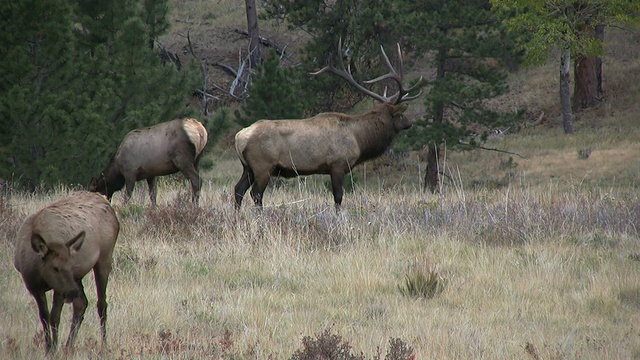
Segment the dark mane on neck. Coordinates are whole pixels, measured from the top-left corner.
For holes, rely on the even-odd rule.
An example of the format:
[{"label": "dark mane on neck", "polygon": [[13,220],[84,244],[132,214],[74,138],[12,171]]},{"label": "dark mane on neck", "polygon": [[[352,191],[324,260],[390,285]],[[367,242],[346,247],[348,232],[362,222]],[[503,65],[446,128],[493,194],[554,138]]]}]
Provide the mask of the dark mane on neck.
[{"label": "dark mane on neck", "polygon": [[365,114],[354,117],[355,121],[353,123],[354,133],[357,139],[361,151],[359,163],[376,158],[383,154],[390,146],[395,135],[393,127],[391,114],[386,104],[381,104],[371,111]]}]

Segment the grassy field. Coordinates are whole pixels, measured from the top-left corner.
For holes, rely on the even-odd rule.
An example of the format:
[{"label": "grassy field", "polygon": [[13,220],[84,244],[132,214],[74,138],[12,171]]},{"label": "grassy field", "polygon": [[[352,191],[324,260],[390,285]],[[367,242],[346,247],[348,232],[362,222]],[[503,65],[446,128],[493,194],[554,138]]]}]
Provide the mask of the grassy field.
[{"label": "grassy field", "polygon": [[[573,137],[563,135],[555,95],[557,91],[557,63],[512,75],[512,91],[503,104],[546,114],[541,126],[524,123],[521,129],[490,138],[488,145],[514,154],[485,151],[444,154],[442,190],[436,195],[422,191],[423,164],[416,153],[390,155],[355,168],[352,189],[345,194],[342,213],[335,214],[326,176],[279,181],[265,193],[265,210],[256,211],[249,198],[238,213],[233,209],[233,187],[242,169],[228,143],[213,147],[207,156],[213,166],[203,170],[204,187],[199,208],[189,206],[190,191],[180,175],[159,180],[158,208],[149,210],[145,183],[139,183],[130,205],[123,206],[121,192],[113,200],[121,225],[108,292],[108,346],[101,350],[93,277],[89,275],[83,280],[90,303],[72,355],[59,352],[59,358],[152,359],[312,359],[323,350],[342,350],[343,359],[449,359],[640,359],[640,147],[638,67],[639,35],[621,33],[611,39],[605,62],[607,101],[594,111],[578,113]],[[9,191],[0,193],[0,358],[35,359],[44,357],[43,338],[35,304],[12,265],[15,235],[25,217],[73,190],[62,187],[53,191],[30,194]],[[243,7],[227,1],[210,1],[211,9],[194,18],[189,7],[208,2],[177,2],[176,29],[166,40],[180,39],[187,26],[222,24],[226,29],[242,26]],[[66,305],[61,323],[61,341],[66,341],[72,311]],[[192,40],[207,38],[193,30]],[[426,278],[425,291],[416,285]],[[210,35],[221,33],[209,27]]]},{"label": "grassy field", "polygon": [[[637,186],[586,186],[578,182],[550,182],[537,188],[516,184],[497,189],[466,190],[461,187],[447,188],[442,196],[427,195],[409,185],[388,190],[377,186],[357,188],[346,196],[344,212],[336,216],[323,182],[311,182],[279,187],[268,193],[268,207],[261,213],[248,206],[235,214],[231,202],[230,187],[207,186],[201,207],[196,210],[185,203],[189,192],[168,186],[160,190],[159,209],[147,210],[144,190],[135,194],[136,203],[123,207],[118,197],[114,201],[123,228],[115,252],[115,267],[109,287],[109,342],[106,358],[159,358],[286,359],[302,348],[305,335],[319,340],[327,330],[370,360],[390,351],[389,340],[400,339],[413,349],[416,359],[437,358],[526,358],[529,351],[542,359],[620,359],[640,357],[640,254],[639,245],[640,211]],[[43,355],[41,332],[35,305],[12,266],[13,236],[23,217],[68,192],[62,188],[54,193],[29,196],[14,194],[3,207],[1,227],[6,236],[0,244],[0,303],[0,357],[37,358]],[[75,358],[97,358],[99,333],[92,276],[84,279],[90,304],[79,338]],[[443,287],[431,298],[409,296],[408,284],[418,273],[433,276]],[[64,340],[69,328],[70,309],[64,308],[61,332]]]}]

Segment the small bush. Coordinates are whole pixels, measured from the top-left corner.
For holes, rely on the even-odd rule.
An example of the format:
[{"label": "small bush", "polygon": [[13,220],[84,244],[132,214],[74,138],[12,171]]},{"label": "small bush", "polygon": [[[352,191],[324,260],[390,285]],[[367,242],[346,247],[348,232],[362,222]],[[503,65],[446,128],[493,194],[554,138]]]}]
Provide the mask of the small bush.
[{"label": "small bush", "polygon": [[315,339],[309,336],[305,336],[302,340],[303,348],[296,351],[290,359],[293,360],[315,360],[320,359],[343,360],[365,360],[364,354],[354,355],[351,352],[351,347],[349,342],[343,340],[340,335],[331,334],[331,329],[326,329],[322,334],[316,335]]},{"label": "small bush", "polygon": [[[342,360],[366,360],[364,354],[354,355],[351,352],[351,345],[339,335],[331,334],[331,329],[326,329],[322,334],[316,335],[315,339],[309,336],[305,336],[302,341],[303,345],[302,349],[296,351],[290,360],[317,360],[321,359]],[[415,355],[412,348],[399,338],[390,338],[389,345],[384,360],[416,360]],[[381,359],[381,351],[378,347],[377,354],[372,359],[377,360]]]},{"label": "small bush", "polygon": [[427,259],[421,262],[414,261],[405,277],[403,285],[399,287],[401,293],[405,296],[415,298],[423,298],[430,299],[441,293],[444,289],[445,285],[445,281],[439,274],[436,269],[431,267]]},{"label": "small bush", "polygon": [[389,348],[384,359],[387,360],[415,360],[416,358],[412,348],[399,338],[393,338],[389,340]]}]

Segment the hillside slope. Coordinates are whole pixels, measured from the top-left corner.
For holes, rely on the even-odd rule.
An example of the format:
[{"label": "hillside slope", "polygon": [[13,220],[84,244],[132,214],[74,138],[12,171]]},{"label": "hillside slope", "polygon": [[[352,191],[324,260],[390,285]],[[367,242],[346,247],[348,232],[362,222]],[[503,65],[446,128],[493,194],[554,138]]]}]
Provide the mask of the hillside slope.
[{"label": "hillside slope", "polygon": [[[558,60],[552,57],[546,66],[523,69],[510,75],[510,93],[497,100],[496,105],[508,110],[525,110],[527,117],[518,127],[508,129],[505,135],[492,138],[486,146],[509,152],[480,151],[448,154],[444,173],[461,172],[462,184],[500,186],[517,179],[532,183],[545,183],[550,179],[582,179],[587,182],[606,183],[613,179],[622,184],[637,184],[640,165],[636,159],[640,151],[637,139],[640,139],[637,116],[640,111],[637,100],[639,96],[640,34],[617,28],[608,28],[606,34],[607,52],[603,58],[605,99],[598,108],[576,112],[575,118],[576,135],[566,137],[562,132],[558,93]],[[248,39],[235,30],[247,28],[244,3],[227,0],[194,2],[174,1],[172,12],[172,28],[161,40],[168,50],[177,54],[183,63],[196,56],[207,70],[207,91],[221,100],[210,100],[210,110],[224,105],[234,107],[239,104],[224,92],[230,89],[234,77],[219,64],[237,69],[247,53]],[[415,174],[425,167],[414,153],[399,158],[382,158],[369,166],[391,187],[403,181],[417,182]],[[281,48],[286,48],[285,65],[290,66],[298,61],[297,51],[305,36],[288,30],[285,24],[261,20],[259,24],[261,35]],[[427,78],[434,72],[425,64],[418,64],[411,75],[421,74]],[[408,115],[415,117],[426,116],[423,106],[418,103],[410,108]],[[217,146],[232,158],[230,137]],[[407,173],[397,174],[398,160]]]}]

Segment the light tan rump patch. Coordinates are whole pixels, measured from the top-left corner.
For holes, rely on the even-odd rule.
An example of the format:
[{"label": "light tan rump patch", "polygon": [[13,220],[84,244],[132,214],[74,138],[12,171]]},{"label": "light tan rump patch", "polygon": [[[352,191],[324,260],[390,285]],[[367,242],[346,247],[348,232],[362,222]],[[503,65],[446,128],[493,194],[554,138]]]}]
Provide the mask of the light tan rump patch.
[{"label": "light tan rump patch", "polygon": [[237,132],[235,136],[235,146],[237,154],[243,164],[247,165],[247,163],[243,156],[243,152],[249,140],[254,132],[255,132],[256,126],[250,126],[245,128],[244,128]]},{"label": "light tan rump patch", "polygon": [[191,142],[195,145],[196,149],[196,155],[200,154],[203,150],[207,143],[208,139],[208,135],[206,130],[200,122],[195,119],[191,118],[187,118],[183,120],[183,127],[189,138]]}]

